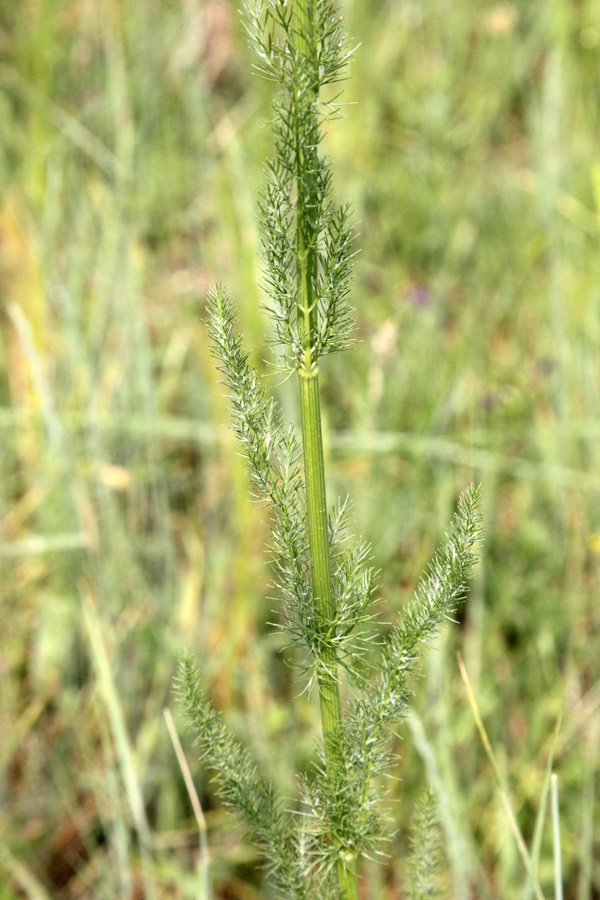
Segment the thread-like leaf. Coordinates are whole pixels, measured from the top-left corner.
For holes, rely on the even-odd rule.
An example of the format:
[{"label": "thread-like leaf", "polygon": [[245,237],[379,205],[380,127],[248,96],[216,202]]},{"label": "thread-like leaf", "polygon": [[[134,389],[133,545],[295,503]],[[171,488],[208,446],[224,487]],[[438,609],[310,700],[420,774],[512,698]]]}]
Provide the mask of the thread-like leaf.
[{"label": "thread-like leaf", "polygon": [[237,813],[247,827],[249,834],[265,855],[274,883],[283,896],[292,896],[301,900],[310,900],[314,895],[312,891],[311,861],[298,845],[298,837],[293,826],[291,814],[285,811],[275,794],[273,786],[260,775],[256,764],[249,752],[238,743],[225,725],[221,716],[210,703],[202,687],[197,669],[188,657],[181,661],[177,683],[178,695],[196,735],[201,754],[214,772],[217,792],[225,805]]}]

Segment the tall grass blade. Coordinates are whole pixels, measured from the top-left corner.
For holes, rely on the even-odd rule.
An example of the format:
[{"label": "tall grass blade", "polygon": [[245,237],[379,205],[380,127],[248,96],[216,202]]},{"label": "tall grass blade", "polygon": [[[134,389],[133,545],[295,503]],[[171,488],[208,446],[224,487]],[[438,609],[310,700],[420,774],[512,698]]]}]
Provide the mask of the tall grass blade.
[{"label": "tall grass blade", "polygon": [[0,837],[0,866],[6,871],[8,875],[18,886],[28,900],[52,900],[51,896],[47,891],[45,887],[23,862],[16,858],[5,841]]},{"label": "tall grass blade", "polygon": [[146,816],[142,787],[136,770],[134,750],[127,731],[124,713],[111,669],[103,635],[101,623],[92,598],[88,595],[83,598],[83,614],[93,662],[96,670],[100,692],[110,727],[133,822],[138,838],[145,890],[148,900],[156,900],[157,895],[152,863],[151,831]]},{"label": "tall grass blade", "polygon": [[163,713],[171,741],[188,794],[192,807],[198,828],[199,840],[199,860],[198,858],[200,900],[210,900],[210,856],[208,843],[206,822],[202,808],[184,752],[177,731],[170,709],[164,708]]},{"label": "tall grass blade", "polygon": [[[527,873],[532,872],[532,861],[512,806],[508,786],[496,758],[479,711],[478,707],[462,657],[458,653],[458,662],[462,678],[483,746],[492,766],[497,782],[502,803],[506,813],[509,825]],[[533,873],[533,887],[537,900],[544,900],[543,893],[536,877]]]},{"label": "tall grass blade", "polygon": [[415,746],[424,764],[428,781],[436,793],[439,820],[444,834],[445,847],[451,874],[454,894],[460,900],[470,900],[470,885],[469,874],[473,865],[473,850],[464,827],[464,815],[461,815],[460,800],[453,789],[454,786],[447,783],[442,772],[436,749],[428,738],[422,719],[415,710],[411,709],[407,717],[407,724],[410,729]]},{"label": "tall grass blade", "polygon": [[561,842],[560,825],[560,814],[558,788],[558,776],[554,772],[551,777],[551,798],[552,820],[553,842],[554,872],[554,892],[555,900],[563,900],[563,883],[562,860]]},{"label": "tall grass blade", "polygon": [[526,883],[523,900],[531,900],[535,882],[538,878],[539,864],[547,804],[550,788],[552,772],[560,727],[560,720],[556,727],[548,761],[537,813],[531,855],[531,862]]}]

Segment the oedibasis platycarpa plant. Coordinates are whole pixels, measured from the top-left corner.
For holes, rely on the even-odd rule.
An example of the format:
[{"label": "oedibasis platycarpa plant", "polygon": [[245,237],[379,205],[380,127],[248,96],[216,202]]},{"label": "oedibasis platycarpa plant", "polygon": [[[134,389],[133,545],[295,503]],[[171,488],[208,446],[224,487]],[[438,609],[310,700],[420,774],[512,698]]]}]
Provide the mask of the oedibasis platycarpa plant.
[{"label": "oedibasis platycarpa plant", "polygon": [[[327,0],[245,0],[245,25],[257,55],[257,71],[280,86],[274,105],[274,158],[266,164],[267,177],[260,201],[264,281],[279,366],[298,378],[301,413],[301,438],[282,422],[276,403],[269,398],[235,330],[235,314],[226,290],[217,284],[210,293],[210,329],[214,350],[231,394],[234,429],[246,458],[256,496],[271,505],[271,560],[281,600],[281,620],[292,644],[303,651],[289,656],[318,692],[323,729],[317,764],[311,777],[298,776],[298,808],[288,810],[247,750],[239,745],[207,698],[196,669],[188,658],[181,663],[180,692],[223,802],[240,815],[268,863],[274,888],[284,898],[357,900],[359,859],[379,853],[387,831],[381,813],[381,776],[390,762],[389,728],[407,713],[411,697],[408,680],[417,663],[419,645],[433,636],[446,618],[451,618],[466,589],[480,527],[477,490],[469,489],[460,500],[454,522],[403,616],[382,645],[375,640],[373,628],[375,578],[368,545],[347,540],[348,502],[328,511],[320,414],[319,367],[325,356],[350,344],[354,317],[348,303],[353,257],[349,206],[334,203],[330,162],[320,151],[324,122],[339,112],[337,101],[322,102],[323,89],[342,80],[349,56],[338,10]],[[342,699],[340,677],[342,666],[351,688]],[[370,667],[362,662],[368,651]]]}]

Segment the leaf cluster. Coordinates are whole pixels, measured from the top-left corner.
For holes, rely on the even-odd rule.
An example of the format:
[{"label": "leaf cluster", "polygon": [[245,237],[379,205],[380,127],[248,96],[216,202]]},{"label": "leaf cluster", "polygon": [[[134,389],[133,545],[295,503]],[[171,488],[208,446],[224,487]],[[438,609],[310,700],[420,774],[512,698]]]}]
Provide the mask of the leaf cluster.
[{"label": "leaf cluster", "polygon": [[196,741],[214,772],[217,791],[225,805],[236,812],[246,824],[249,834],[264,855],[275,886],[281,895],[306,900],[312,900],[318,896],[311,887],[314,881],[312,874],[313,865],[293,827],[293,817],[276,797],[273,787],[259,772],[256,764],[247,750],[237,742],[207,698],[201,686],[199,674],[195,664],[185,656],[180,663],[177,688],[196,733]]},{"label": "leaf cluster", "polygon": [[284,371],[294,370],[309,347],[314,364],[323,355],[348,347],[354,319],[348,301],[353,263],[352,232],[349,204],[336,205],[331,199],[332,181],[330,160],[318,152],[323,138],[323,122],[338,114],[339,107],[334,99],[326,104],[320,103],[320,89],[341,79],[349,57],[338,11],[328,0],[314,0],[307,4],[287,3],[283,0],[249,0],[245,3],[246,29],[258,55],[257,71],[278,83],[281,93],[274,103],[274,128],[275,157],[266,164],[266,180],[260,201],[262,258],[264,263],[264,283],[275,334],[274,342]]},{"label": "leaf cluster", "polygon": [[417,806],[413,818],[411,832],[411,847],[409,856],[407,894],[408,900],[439,900],[444,894],[442,889],[440,835],[436,799],[432,791],[427,789]]},{"label": "leaf cluster", "polygon": [[435,555],[428,572],[418,586],[413,600],[383,646],[375,665],[376,675],[364,683],[353,701],[348,704],[342,735],[333,755],[339,762],[333,774],[326,774],[322,750],[320,771],[312,782],[303,784],[303,796],[312,813],[315,831],[319,832],[321,847],[328,833],[335,846],[349,848],[362,855],[371,856],[378,853],[385,832],[380,803],[383,793],[379,777],[384,774],[391,760],[389,736],[393,727],[409,710],[412,695],[409,680],[418,668],[420,647],[434,636],[445,619],[451,619],[466,590],[471,569],[476,560],[475,546],[480,534],[479,491],[471,488],[461,497],[455,518],[443,544]]},{"label": "leaf cluster", "polygon": [[345,536],[350,507],[346,502],[333,511],[329,519],[329,536],[335,604],[333,618],[325,625],[316,614],[310,576],[309,545],[306,524],[306,502],[299,441],[294,430],[283,425],[275,402],[267,396],[256,372],[250,365],[239,335],[235,334],[235,316],[230,299],[223,287],[216,285],[209,294],[209,325],[214,351],[231,393],[233,428],[247,462],[256,500],[268,503],[271,515],[270,553],[275,584],[282,606],[283,626],[289,636],[289,644],[304,651],[295,661],[310,660],[318,664],[302,663],[304,671],[312,673],[328,659],[334,659],[359,679],[361,670],[356,661],[363,655],[368,638],[368,625],[374,617],[371,606],[376,583],[375,572],[368,562],[371,550],[363,543],[352,545]]},{"label": "leaf cluster", "polygon": [[371,677],[359,663],[366,649],[375,649],[373,635],[367,628],[373,617],[375,581],[368,544],[353,545],[345,539],[349,510],[345,502],[330,515],[330,542],[335,613],[325,629],[315,615],[309,571],[305,500],[299,444],[292,430],[282,426],[275,403],[267,397],[235,330],[235,317],[227,294],[219,285],[212,291],[210,327],[214,346],[231,393],[234,428],[247,460],[257,499],[269,503],[273,519],[271,550],[275,579],[284,604],[283,623],[292,644],[305,648],[306,667],[312,659],[314,672],[331,651],[354,678],[354,697],[347,704],[341,736],[327,735],[328,745],[318,748],[318,763],[312,776],[298,778],[300,812],[286,813],[272,786],[263,780],[248,753],[239,748],[198,686],[197,674],[187,661],[182,669],[181,693],[208,762],[216,770],[218,789],[226,803],[236,809],[269,859],[275,884],[283,895],[298,897],[335,897],[334,867],[341,855],[373,857],[380,853],[388,832],[381,803],[384,793],[380,778],[390,761],[390,734],[395,724],[405,715],[411,702],[410,676],[417,670],[420,647],[431,640],[445,620],[452,618],[466,590],[480,532],[479,491],[471,488],[461,497],[452,526],[400,621],[383,643]]},{"label": "leaf cluster", "polygon": [[311,92],[316,95],[320,89],[343,78],[346,65],[352,54],[347,51],[347,40],[337,6],[328,0],[316,0],[303,4],[293,4],[285,0],[245,0],[244,5],[246,31],[259,59],[254,67],[260,74],[292,89],[296,83],[298,94],[305,95],[304,83],[297,81],[298,77],[306,78]]},{"label": "leaf cluster", "polygon": [[305,898],[335,896],[331,872],[342,854],[371,856],[378,854],[387,835],[380,802],[385,792],[377,780],[390,760],[389,735],[393,726],[409,709],[411,694],[408,678],[417,669],[419,645],[433,637],[443,620],[452,616],[464,592],[475,557],[475,543],[479,535],[478,490],[469,489],[462,498],[452,526],[406,612],[383,646],[376,676],[362,685],[355,700],[348,705],[343,733],[327,757],[336,761],[333,768],[326,769],[324,746],[319,751],[320,762],[313,776],[298,779],[302,813],[287,812],[247,751],[238,745],[200,688],[198,674],[188,659],[181,664],[180,693],[206,760],[216,773],[217,789],[226,804],[237,811],[268,860],[276,887],[282,896]]}]

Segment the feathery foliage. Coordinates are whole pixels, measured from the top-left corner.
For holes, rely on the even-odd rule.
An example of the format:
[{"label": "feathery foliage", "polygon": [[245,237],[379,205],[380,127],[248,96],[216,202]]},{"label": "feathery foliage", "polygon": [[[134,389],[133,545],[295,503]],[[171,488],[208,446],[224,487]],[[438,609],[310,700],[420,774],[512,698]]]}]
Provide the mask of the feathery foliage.
[{"label": "feathery foliage", "polygon": [[[239,813],[270,864],[274,884],[283,897],[358,899],[358,859],[377,855],[387,834],[381,807],[383,792],[378,781],[390,760],[389,729],[406,713],[411,695],[408,680],[417,664],[420,645],[432,638],[445,619],[451,618],[466,589],[480,527],[477,490],[468,490],[461,500],[453,525],[401,621],[380,649],[373,631],[375,578],[368,544],[347,541],[348,501],[330,512],[327,507],[319,403],[319,361],[324,355],[349,346],[353,318],[348,302],[353,257],[348,206],[333,202],[330,163],[320,152],[323,121],[339,112],[336,99],[323,103],[321,90],[342,78],[348,54],[338,12],[328,0],[250,0],[245,4],[246,26],[258,56],[257,70],[280,85],[280,95],[274,104],[275,157],[266,166],[266,183],[260,203],[265,287],[278,355],[284,370],[297,372],[302,414],[302,440],[283,422],[274,400],[269,398],[235,330],[235,314],[226,290],[217,284],[211,291],[209,328],[215,353],[231,395],[233,427],[247,462],[255,498],[268,504],[272,518],[270,549],[274,579],[290,644],[304,651],[291,658],[318,691],[324,732],[314,773],[298,778],[299,810],[287,811],[250,756],[235,741],[204,694],[192,663],[183,662],[179,689],[207,761],[216,773],[217,788],[224,802]],[[352,693],[342,704],[340,667],[351,675]],[[364,664],[367,653],[375,675]]]},{"label": "feathery foliage", "polygon": [[225,804],[239,815],[247,826],[249,834],[265,855],[275,884],[283,895],[308,900],[312,897],[310,869],[292,826],[292,815],[282,807],[281,801],[276,798],[273,788],[260,774],[249,752],[240,746],[223,722],[221,716],[211,705],[201,687],[197,670],[190,658],[182,658],[177,686],[189,716],[196,730],[197,742],[202,747],[202,753],[216,773],[217,792]]},{"label": "feathery foliage", "polygon": [[437,900],[442,896],[440,872],[440,838],[435,795],[428,788],[420,800],[413,817],[411,833],[411,850],[408,862],[408,879],[407,892],[408,900]]},{"label": "feathery foliage", "polygon": [[337,8],[322,0],[290,3],[285,0],[254,0],[245,4],[246,28],[258,55],[257,71],[278,83],[281,93],[274,103],[274,130],[275,157],[266,164],[267,179],[260,202],[264,280],[278,348],[284,369],[294,369],[308,352],[313,365],[322,356],[348,346],[354,321],[348,302],[352,266],[350,210],[348,204],[336,205],[331,199],[332,176],[329,160],[318,153],[322,138],[322,122],[337,115],[340,109],[334,98],[325,105],[320,101],[320,90],[342,78],[349,55]]}]

